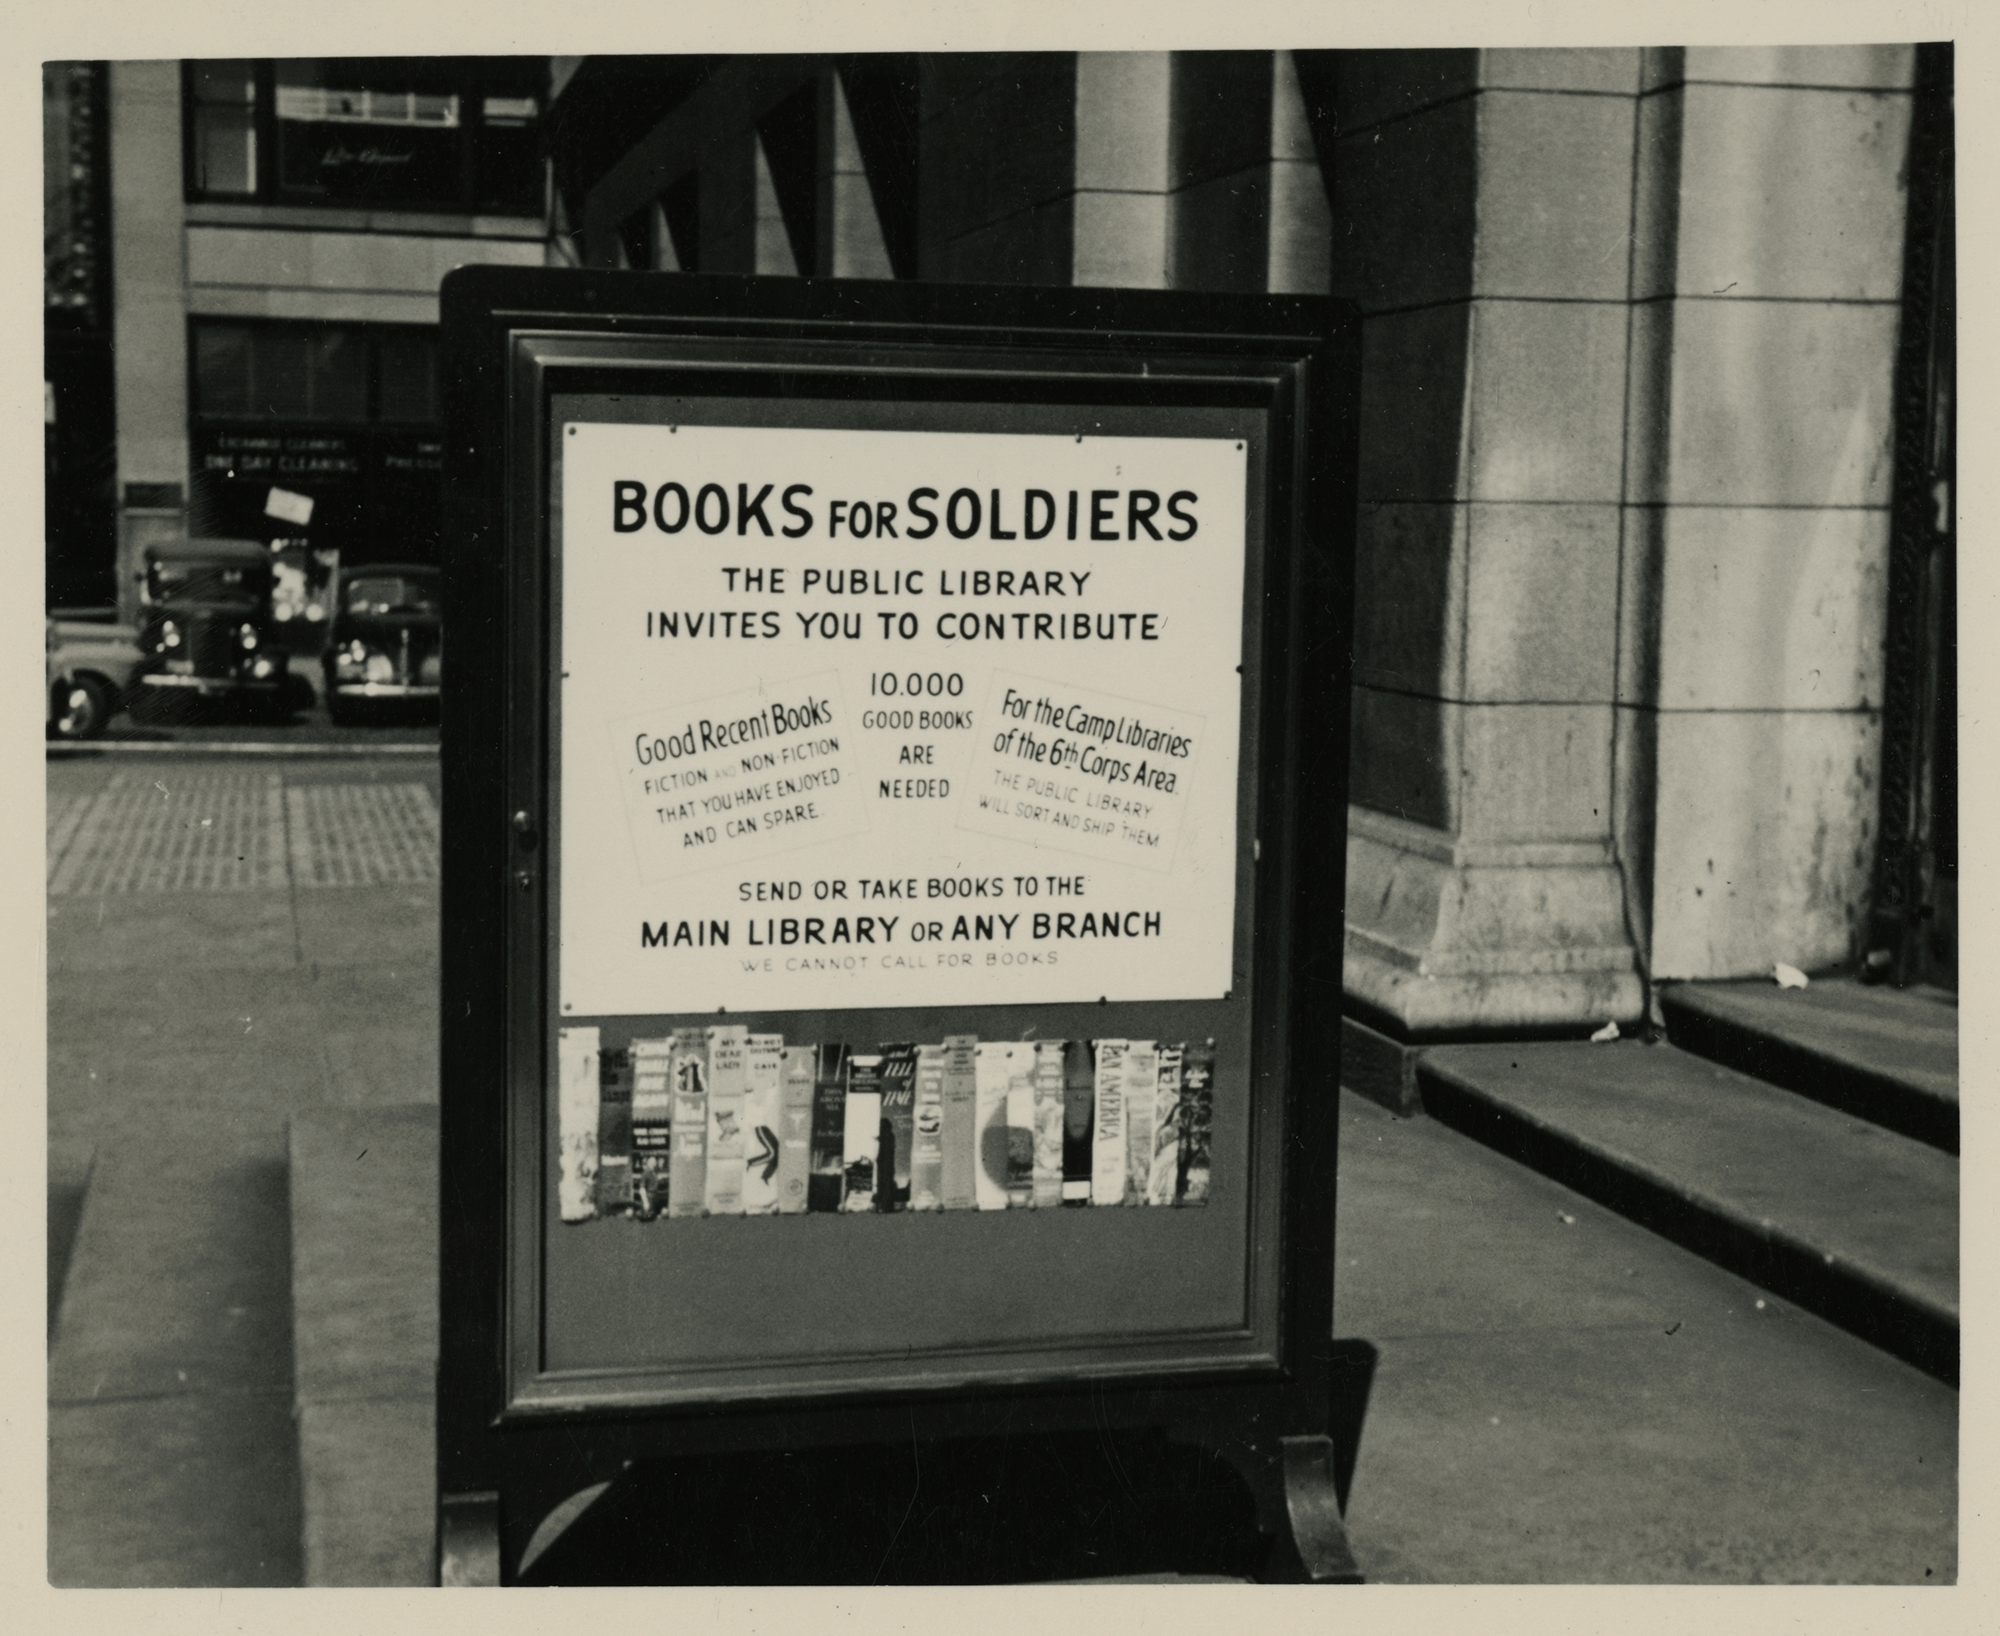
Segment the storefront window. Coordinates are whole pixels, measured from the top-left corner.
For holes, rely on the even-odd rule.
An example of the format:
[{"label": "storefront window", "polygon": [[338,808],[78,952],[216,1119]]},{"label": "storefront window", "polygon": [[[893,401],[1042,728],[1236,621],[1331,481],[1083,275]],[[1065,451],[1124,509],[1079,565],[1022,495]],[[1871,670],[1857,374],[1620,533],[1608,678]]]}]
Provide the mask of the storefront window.
[{"label": "storefront window", "polygon": [[186,64],[189,198],[251,198],[279,203],[540,216],[545,207],[540,122],[548,91],[546,58],[295,58],[263,62],[203,60]]},{"label": "storefront window", "polygon": [[427,334],[385,335],[379,344],[380,379],[378,420],[392,423],[433,423],[439,418],[435,339]]},{"label": "storefront window", "polygon": [[206,417],[351,422],[367,419],[369,361],[365,337],[352,328],[315,326],[261,326],[205,322],[196,328],[194,352],[196,412]]},{"label": "storefront window", "polygon": [[[436,332],[426,327],[323,324],[197,319],[191,331],[193,510],[202,529],[224,537],[284,540],[348,563],[436,560],[442,494]],[[302,527],[271,507],[273,490],[312,501],[310,521]]]}]

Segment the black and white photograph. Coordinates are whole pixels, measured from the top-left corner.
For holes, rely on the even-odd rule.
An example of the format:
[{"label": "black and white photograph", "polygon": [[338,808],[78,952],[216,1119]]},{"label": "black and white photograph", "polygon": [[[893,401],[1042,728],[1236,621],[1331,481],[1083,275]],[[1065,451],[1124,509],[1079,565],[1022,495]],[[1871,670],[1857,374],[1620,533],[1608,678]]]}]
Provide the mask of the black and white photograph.
[{"label": "black and white photograph", "polygon": [[[1983,136],[1991,55],[1963,7],[1334,10],[785,8],[690,20],[586,5],[569,24],[513,6],[282,23],[207,9],[41,21],[45,919],[21,944],[25,1152],[46,1151],[45,1481],[19,1486],[38,1619],[91,1589],[1010,1587],[1118,1587],[1117,1615],[1179,1622],[1230,1585],[1302,1621],[1418,1616],[1376,1587],[1892,1586],[1870,1617],[1971,1623],[1975,1449],[1961,1462],[1961,1249],[1986,1223],[1960,1182],[1961,731],[1979,722],[1979,644],[1959,678],[1959,151]],[[620,1599],[618,1620],[734,1605]]]}]

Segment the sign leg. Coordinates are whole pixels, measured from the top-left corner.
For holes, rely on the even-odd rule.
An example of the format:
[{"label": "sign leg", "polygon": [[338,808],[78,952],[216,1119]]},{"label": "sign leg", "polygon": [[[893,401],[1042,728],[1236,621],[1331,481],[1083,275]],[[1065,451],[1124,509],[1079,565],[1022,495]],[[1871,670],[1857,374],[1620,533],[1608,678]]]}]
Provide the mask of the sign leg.
[{"label": "sign leg", "polygon": [[501,1583],[498,1493],[492,1492],[441,1494],[438,1517],[438,1584],[442,1587],[498,1587]]},{"label": "sign leg", "polygon": [[1263,1579],[1268,1582],[1360,1583],[1363,1576],[1348,1544],[1334,1480],[1332,1439],[1323,1435],[1283,1436],[1273,1439],[1219,1436],[1193,1428],[1179,1428],[1170,1436],[1206,1447],[1229,1462],[1250,1488],[1256,1504],[1258,1529],[1273,1541]]}]

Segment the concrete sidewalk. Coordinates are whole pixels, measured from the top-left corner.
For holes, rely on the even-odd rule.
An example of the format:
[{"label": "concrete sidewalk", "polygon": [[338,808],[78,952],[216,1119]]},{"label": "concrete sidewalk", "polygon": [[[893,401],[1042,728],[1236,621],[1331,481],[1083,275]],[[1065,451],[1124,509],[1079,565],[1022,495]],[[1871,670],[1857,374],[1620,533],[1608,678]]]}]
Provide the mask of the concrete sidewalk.
[{"label": "concrete sidewalk", "polygon": [[[436,1096],[436,765],[289,764],[284,773],[187,759],[170,767],[71,761],[48,766],[48,1120],[51,1155],[67,1156],[50,1221],[73,1234],[51,1259],[67,1271],[49,1354],[49,1573],[56,1585],[296,1585],[304,1575],[293,1359],[288,1120],[297,1110]],[[75,1155],[94,1151],[84,1187]]]},{"label": "concrete sidewalk", "polygon": [[[1956,1577],[1957,1395],[1946,1386],[1434,1121],[1400,1119],[1351,1094],[1343,1094],[1336,1292],[1337,1452],[1353,1549],[1370,1581],[1420,1583],[1951,1583]],[[427,1403],[406,1384],[422,1379],[435,1350],[400,1293],[386,1301],[397,1321],[362,1330],[352,1323],[356,1269],[400,1268],[399,1284],[426,1293],[435,1277],[404,1228],[428,1206],[437,1161],[427,1108],[302,1113],[294,1122],[294,1240],[298,1247],[297,1336],[323,1349],[350,1402],[310,1402],[301,1361],[301,1412],[310,1427],[344,1425],[344,1436],[310,1435],[305,1450],[307,1561],[317,1583],[422,1582],[433,1496],[427,1463],[393,1432],[428,1425]],[[363,1176],[356,1154],[387,1162]]]},{"label": "concrete sidewalk", "polygon": [[[426,1576],[432,1508],[425,1386],[434,1354],[436,1001],[435,837],[406,767],[183,768],[169,775],[66,762],[50,766],[50,1125],[53,1202],[75,1229],[50,1350],[50,1570],[59,1584],[415,1583]],[[1336,1322],[1338,1456],[1353,1547],[1368,1579],[1397,1582],[1951,1582],[1956,1576],[1957,1395],[1938,1381],[1433,1120],[1400,1118],[1343,1094]]]}]

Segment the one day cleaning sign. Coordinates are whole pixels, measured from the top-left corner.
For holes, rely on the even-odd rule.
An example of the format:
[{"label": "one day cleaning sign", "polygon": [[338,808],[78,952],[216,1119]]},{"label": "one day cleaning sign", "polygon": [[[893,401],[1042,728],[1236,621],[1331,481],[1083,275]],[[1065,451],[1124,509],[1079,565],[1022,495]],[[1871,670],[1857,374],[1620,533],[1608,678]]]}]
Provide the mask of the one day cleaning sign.
[{"label": "one day cleaning sign", "polygon": [[1231,987],[1247,453],[1237,440],[572,422],[561,427],[560,1000],[566,1016],[1216,997]]}]

